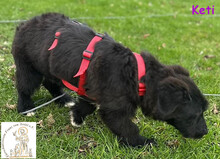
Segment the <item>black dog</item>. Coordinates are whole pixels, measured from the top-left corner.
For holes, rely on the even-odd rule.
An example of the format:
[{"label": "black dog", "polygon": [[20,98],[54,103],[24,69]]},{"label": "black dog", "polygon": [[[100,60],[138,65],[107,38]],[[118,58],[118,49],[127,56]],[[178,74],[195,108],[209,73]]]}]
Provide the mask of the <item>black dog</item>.
[{"label": "black dog", "polygon": [[[137,62],[131,50],[114,41],[112,38],[105,34],[102,40],[95,45],[95,51],[88,69],[86,73],[86,83],[84,87],[89,98],[94,100],[100,107],[99,112],[103,120],[110,130],[118,136],[122,142],[133,146],[149,144],[154,141],[139,135],[139,129],[130,119],[134,117],[138,104],[145,116],[151,116],[155,119],[165,121],[179,130],[185,137],[196,138],[200,138],[207,133],[207,127],[202,113],[207,109],[208,104],[206,100],[190,77],[188,71],[177,65],[171,66],[167,66],[160,63],[149,53],[143,52],[141,54],[146,66],[146,75],[140,80],[146,84],[146,94],[139,98],[138,91]],[[80,66],[82,59],[82,53],[86,48],[90,41],[96,34],[92,29],[75,21],[71,21],[68,17],[55,13],[49,13],[34,18],[22,24],[17,28],[12,50],[16,66],[17,89],[18,91],[18,112],[22,112],[30,109],[34,107],[31,96],[40,85],[42,81],[44,86],[54,97],[63,94],[61,78],[77,86],[78,82],[78,78],[73,78]],[[71,123],[76,126],[82,124],[85,117],[95,111],[96,107],[94,101],[89,102],[80,98],[76,105],[70,96],[66,95],[59,100],[60,104],[74,105],[71,109]],[[48,50],[54,40],[54,35],[58,30],[61,34],[57,47],[51,51]]]}]

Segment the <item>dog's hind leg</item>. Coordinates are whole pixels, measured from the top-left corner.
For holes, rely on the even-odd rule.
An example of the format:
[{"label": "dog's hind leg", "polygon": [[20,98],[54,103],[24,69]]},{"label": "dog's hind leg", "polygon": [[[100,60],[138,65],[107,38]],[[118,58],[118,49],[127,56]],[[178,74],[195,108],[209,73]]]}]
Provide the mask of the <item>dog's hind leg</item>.
[{"label": "dog's hind leg", "polygon": [[[43,85],[50,93],[53,97],[56,97],[63,94],[64,92],[62,88],[62,87],[57,84],[53,82],[48,79],[44,79],[43,84]],[[70,95],[66,94],[64,96],[57,100],[56,99],[56,103],[57,103],[61,105],[65,105],[65,107],[71,107],[75,105],[75,101],[74,100]]]},{"label": "dog's hind leg", "polygon": [[15,57],[16,71],[16,83],[18,94],[18,102],[17,109],[19,113],[22,112],[32,109],[34,106],[31,96],[37,88],[39,88],[40,85],[42,81],[43,76],[32,67],[31,63],[27,63],[23,56],[19,56],[19,55]]},{"label": "dog's hind leg", "polygon": [[72,125],[72,126],[76,127],[80,127],[83,123],[84,120],[86,116],[93,113],[96,109],[95,105],[83,99],[79,98],[79,102],[77,102],[75,106],[71,108],[70,113],[70,121]]}]

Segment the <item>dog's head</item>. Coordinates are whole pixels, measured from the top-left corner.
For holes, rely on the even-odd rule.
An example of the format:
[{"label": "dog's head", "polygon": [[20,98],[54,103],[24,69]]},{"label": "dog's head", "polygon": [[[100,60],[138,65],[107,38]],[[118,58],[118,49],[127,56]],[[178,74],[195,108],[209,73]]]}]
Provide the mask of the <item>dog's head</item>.
[{"label": "dog's head", "polygon": [[163,120],[172,125],[176,128],[182,133],[184,137],[195,138],[200,138],[208,132],[205,120],[204,119],[203,113],[207,108],[207,102],[194,83],[190,78],[182,76],[181,78],[177,77],[169,77],[160,82],[158,86],[158,97],[156,109],[159,119]]},{"label": "dog's head", "polygon": [[[155,73],[155,78],[153,74],[147,74],[146,77],[147,79],[145,81],[147,86],[146,91],[147,91],[144,100],[142,107],[143,113],[147,115],[151,114],[154,118],[159,120],[166,121],[167,123],[172,125],[182,133],[184,137],[195,138],[200,138],[208,133],[207,127],[204,119],[203,112],[207,109],[208,103],[196,85],[190,77],[188,71],[180,66],[166,66],[162,65],[154,69],[157,70],[162,69],[158,72],[162,72],[164,73]],[[154,78],[155,83],[147,84],[151,79],[148,78]],[[157,77],[161,75],[160,74],[164,77]],[[153,107],[150,109],[149,111],[149,107]],[[147,76],[151,76],[153,77],[147,77]]]}]

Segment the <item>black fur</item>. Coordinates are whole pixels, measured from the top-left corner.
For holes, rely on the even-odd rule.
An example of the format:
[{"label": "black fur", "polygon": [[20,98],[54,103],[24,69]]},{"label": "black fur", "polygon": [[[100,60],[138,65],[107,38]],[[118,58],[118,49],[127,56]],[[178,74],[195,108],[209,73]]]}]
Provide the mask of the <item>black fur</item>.
[{"label": "black fur", "polygon": [[[146,94],[142,97],[138,97],[138,88],[137,65],[136,60],[131,50],[114,41],[112,38],[105,34],[103,39],[96,44],[94,54],[87,72],[87,76],[85,88],[88,95],[91,99],[96,99],[95,102],[100,105],[99,113],[105,123],[120,139],[124,143],[135,146],[153,143],[154,141],[146,138],[139,135],[139,129],[130,119],[134,117],[138,104],[146,116],[151,116],[155,119],[165,121],[177,128],[185,137],[199,138],[208,133],[203,114],[207,107],[207,102],[197,87],[189,76],[189,72],[180,66],[167,66],[160,63],[150,54],[145,52],[141,53],[146,65],[146,75],[141,79],[146,85]],[[16,73],[18,96],[18,112],[22,112],[35,107],[30,97],[40,85],[42,81],[44,86],[54,97],[63,93],[61,79],[68,81],[74,85],[78,85],[78,79],[73,77],[77,72],[80,66],[82,58],[82,53],[86,48],[90,41],[95,36],[95,32],[89,27],[70,20],[69,18],[63,15],[55,13],[48,13],[34,18],[20,25],[17,29],[14,40],[12,51],[16,66]],[[91,103],[80,99],[71,110],[74,118],[74,122],[78,124],[82,124],[84,118],[95,111],[95,106]],[[54,39],[54,34],[58,31],[61,33],[57,47],[51,51],[47,51]],[[72,100],[70,96],[66,95],[59,102],[63,104]]]}]

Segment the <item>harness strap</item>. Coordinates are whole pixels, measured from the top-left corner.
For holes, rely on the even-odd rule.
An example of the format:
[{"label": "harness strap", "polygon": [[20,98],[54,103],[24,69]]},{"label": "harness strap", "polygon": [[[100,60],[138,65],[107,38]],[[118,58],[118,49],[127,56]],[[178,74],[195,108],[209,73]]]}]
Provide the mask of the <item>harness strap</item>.
[{"label": "harness strap", "polygon": [[83,58],[80,68],[78,72],[74,77],[74,78],[79,76],[83,74],[84,74],[87,69],[89,64],[95,48],[95,44],[101,40],[102,40],[102,37],[99,36],[95,36],[90,42],[88,46],[84,52],[83,53]]},{"label": "harness strap", "polygon": [[51,46],[48,50],[50,51],[54,49],[57,45],[58,43],[58,39],[61,34],[60,32],[56,32],[55,35],[55,39]]},{"label": "harness strap", "polygon": [[146,87],[144,83],[139,81],[141,80],[141,79],[144,75],[145,77],[146,71],[145,64],[143,59],[141,55],[136,53],[134,53],[137,63],[138,70],[138,74],[139,88],[139,96],[144,96],[144,95],[146,91]]},{"label": "harness strap", "polygon": [[78,92],[78,88],[75,86],[74,86],[68,82],[64,80],[62,80],[62,82],[65,86],[71,90],[76,91],[74,92]]},{"label": "harness strap", "polygon": [[82,61],[79,69],[76,75],[72,76],[74,77],[72,78],[79,77],[79,79],[78,88],[74,86],[68,82],[64,80],[62,80],[63,84],[68,88],[74,91],[79,95],[82,95],[87,96],[86,93],[85,88],[84,90],[84,85],[86,81],[86,70],[87,70],[89,65],[95,48],[95,44],[103,39],[101,35],[96,35],[90,42],[86,49],[87,50],[84,50],[82,57]]}]

